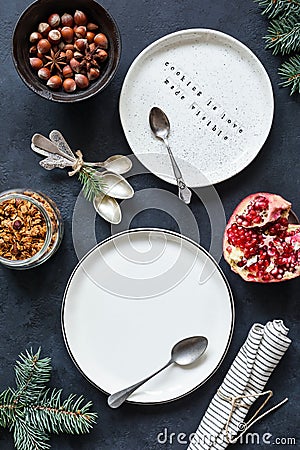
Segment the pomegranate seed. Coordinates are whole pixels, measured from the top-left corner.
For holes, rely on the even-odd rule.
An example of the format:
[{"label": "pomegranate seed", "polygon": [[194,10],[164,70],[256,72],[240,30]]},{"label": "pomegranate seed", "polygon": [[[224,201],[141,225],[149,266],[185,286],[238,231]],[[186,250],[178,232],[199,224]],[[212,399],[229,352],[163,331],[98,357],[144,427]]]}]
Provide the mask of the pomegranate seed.
[{"label": "pomegranate seed", "polygon": [[263,281],[270,281],[271,277],[269,274],[264,274],[262,278]]}]

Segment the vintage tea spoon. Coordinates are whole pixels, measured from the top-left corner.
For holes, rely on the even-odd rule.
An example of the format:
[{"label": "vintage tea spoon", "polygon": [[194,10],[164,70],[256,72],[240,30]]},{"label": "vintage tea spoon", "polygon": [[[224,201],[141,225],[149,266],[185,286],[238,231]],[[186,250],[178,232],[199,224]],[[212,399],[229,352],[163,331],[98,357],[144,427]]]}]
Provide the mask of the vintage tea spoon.
[{"label": "vintage tea spoon", "polygon": [[122,216],[121,210],[119,205],[117,201],[113,198],[107,195],[100,193],[93,199],[93,205],[97,213],[103,218],[109,222],[113,224],[118,224],[121,222]]},{"label": "vintage tea spoon", "polygon": [[90,167],[98,167],[103,168],[110,172],[113,172],[120,175],[126,173],[131,170],[132,166],[132,164],[131,160],[127,157],[123,155],[113,155],[105,160],[104,162],[89,163],[85,163]]},{"label": "vintage tea spoon", "polygon": [[116,393],[112,394],[108,397],[108,405],[112,408],[117,408],[122,405],[125,401],[132,393],[146,382],[169,366],[174,363],[180,366],[185,366],[193,363],[203,355],[206,350],[208,345],[208,341],[206,337],[200,336],[195,336],[193,337],[185,338],[174,345],[171,352],[171,357],[167,364],[159,370],[137,383]]},{"label": "vintage tea spoon", "polygon": [[132,198],[134,194],[134,190],[124,177],[118,174],[111,172],[106,171],[101,173],[101,177],[104,183],[103,190],[104,194],[108,195],[115,198],[122,199],[127,199]]},{"label": "vintage tea spoon", "polygon": [[[106,169],[108,171],[113,172],[117,174],[121,174],[126,173],[132,168],[132,164],[131,160],[127,157],[123,155],[113,155],[102,162],[88,163],[84,163],[90,167],[98,167]],[[53,154],[57,154],[69,160],[73,163],[76,161],[76,158],[69,155],[59,149],[57,145],[42,135],[37,133],[32,137],[32,142],[35,146],[35,150],[38,154],[40,148],[41,149]],[[40,154],[45,155],[45,153],[43,152]]]},{"label": "vintage tea spoon", "polygon": [[155,136],[163,141],[168,151],[172,166],[174,175],[176,179],[179,191],[178,194],[179,198],[185,202],[186,204],[190,204],[192,194],[190,190],[186,185],[183,179],[181,171],[176,161],[169,145],[168,138],[170,130],[170,124],[167,116],[161,109],[157,107],[153,107],[150,112],[149,117],[149,121],[151,129]]}]

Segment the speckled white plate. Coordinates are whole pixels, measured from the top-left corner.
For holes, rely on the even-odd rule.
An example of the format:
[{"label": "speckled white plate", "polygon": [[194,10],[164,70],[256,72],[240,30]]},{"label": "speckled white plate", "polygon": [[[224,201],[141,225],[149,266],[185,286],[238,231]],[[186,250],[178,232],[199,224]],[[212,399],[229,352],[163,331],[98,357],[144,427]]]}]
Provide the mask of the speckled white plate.
[{"label": "speckled white plate", "polygon": [[182,170],[184,179],[189,186],[196,187],[205,186],[226,180],[244,169],[255,157],[263,145],[269,133],[273,119],[274,103],[271,83],[267,73],[262,64],[249,48],[234,38],[218,31],[207,29],[189,29],[170,34],[153,43],[140,53],[131,66],[125,78],[120,97],[120,117],[127,140],[133,152],[150,171],[168,182],[175,184],[168,155],[162,143],[151,134],[148,120],[150,108],[157,106],[164,110],[168,116],[171,124],[170,145]]},{"label": "speckled white plate", "polygon": [[130,403],[159,403],[174,400],[192,391],[204,383],[218,368],[227,352],[232,335],[234,322],[234,306],[230,288],[219,266],[205,250],[189,239],[171,231],[152,229],[137,229],[123,232],[107,239],[91,250],[75,269],[66,288],[62,311],[62,324],[66,344],[71,356],[79,369],[94,385],[107,393],[113,393],[138,381],[162,367],[169,360],[171,347],[182,338],[201,334],[208,338],[208,348],[202,358],[191,366],[181,367],[173,365],[145,384],[130,397]]}]

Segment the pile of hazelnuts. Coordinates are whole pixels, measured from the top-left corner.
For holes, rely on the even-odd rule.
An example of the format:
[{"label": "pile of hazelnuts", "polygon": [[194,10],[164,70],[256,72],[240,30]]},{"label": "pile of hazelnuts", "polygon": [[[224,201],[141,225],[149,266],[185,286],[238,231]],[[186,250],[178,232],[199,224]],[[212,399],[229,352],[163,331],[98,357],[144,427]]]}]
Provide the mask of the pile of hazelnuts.
[{"label": "pile of hazelnuts", "polygon": [[85,13],[78,10],[73,15],[66,13],[61,16],[56,13],[50,15],[47,22],[43,22],[38,25],[38,30],[31,33],[29,40],[31,45],[29,50],[31,67],[36,71],[38,76],[41,80],[45,81],[48,87],[54,90],[58,90],[62,88],[65,92],[70,93],[74,92],[78,89],[84,89],[88,87],[91,81],[96,80],[100,76],[102,64],[108,59],[108,40],[105,34],[99,32],[99,27],[96,23],[89,22]]}]

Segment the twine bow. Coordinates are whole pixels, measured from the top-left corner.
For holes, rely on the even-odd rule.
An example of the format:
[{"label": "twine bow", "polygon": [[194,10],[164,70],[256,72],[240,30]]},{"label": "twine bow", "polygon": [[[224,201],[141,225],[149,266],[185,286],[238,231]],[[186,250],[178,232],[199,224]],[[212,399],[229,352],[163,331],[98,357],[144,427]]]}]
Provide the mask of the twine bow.
[{"label": "twine bow", "polygon": [[[277,409],[287,402],[289,398],[286,398],[276,405],[266,411],[262,414],[258,416],[258,415],[269,401],[273,395],[273,391],[270,390],[255,394],[248,395],[234,396],[227,396],[222,393],[220,389],[218,389],[217,393],[220,398],[230,403],[231,404],[231,408],[225,428],[225,436],[228,443],[231,444],[236,443],[246,432],[253,425],[268,414]],[[241,407],[249,409],[251,405],[247,405],[241,401],[248,398],[258,398],[267,395],[267,397],[250,419],[245,423],[242,424],[243,426],[242,430],[233,440],[230,435],[229,427],[232,416],[237,407]]]},{"label": "twine bow", "polygon": [[68,172],[68,175],[71,177],[78,173],[82,168],[84,164],[83,155],[81,151],[79,150],[78,149],[75,153],[77,156],[76,160],[73,166],[72,167],[73,170]]}]

